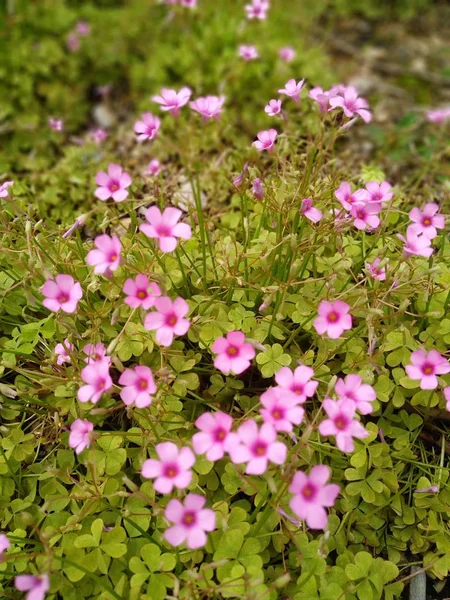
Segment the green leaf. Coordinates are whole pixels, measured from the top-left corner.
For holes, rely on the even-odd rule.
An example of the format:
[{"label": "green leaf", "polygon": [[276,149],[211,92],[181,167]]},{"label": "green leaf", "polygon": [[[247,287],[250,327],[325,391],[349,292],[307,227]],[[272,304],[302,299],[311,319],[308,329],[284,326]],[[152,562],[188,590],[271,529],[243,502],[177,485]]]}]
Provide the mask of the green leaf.
[{"label": "green leaf", "polygon": [[217,549],[214,555],[214,559],[215,561],[227,558],[232,559],[238,556],[244,541],[244,535],[237,529],[230,529],[223,533],[222,537],[217,545]]},{"label": "green leaf", "polygon": [[144,563],[150,571],[154,572],[160,570],[160,558],[161,552],[158,546],[154,544],[147,544],[140,549],[140,555]]}]

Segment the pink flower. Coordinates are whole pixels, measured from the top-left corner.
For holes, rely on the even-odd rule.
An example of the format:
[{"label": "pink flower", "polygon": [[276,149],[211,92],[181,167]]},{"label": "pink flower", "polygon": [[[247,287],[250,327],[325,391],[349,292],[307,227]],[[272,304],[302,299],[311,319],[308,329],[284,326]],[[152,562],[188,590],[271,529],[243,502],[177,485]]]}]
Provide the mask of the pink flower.
[{"label": "pink flower", "polygon": [[154,485],[155,490],[163,494],[171,493],[174,487],[180,489],[184,489],[190,484],[192,477],[191,467],[195,464],[195,457],[192,451],[187,447],[182,447],[180,450],[173,442],[164,442],[159,444],[155,447],[159,460],[153,459],[149,459],[144,462],[142,468],[142,476],[146,478],[156,478]]},{"label": "pink flower", "polygon": [[81,376],[86,385],[80,387],[77,396],[79,401],[84,403],[90,400],[95,404],[99,401],[103,393],[106,392],[112,388],[113,383],[109,373],[110,360],[105,358],[95,361],[90,361],[87,366],[82,369]]},{"label": "pink flower", "polygon": [[43,600],[50,587],[50,583],[48,575],[44,574],[39,576],[29,575],[22,575],[16,576],[14,584],[18,591],[27,591],[26,600]]},{"label": "pink flower", "polygon": [[134,126],[134,130],[138,135],[137,139],[141,142],[147,140],[152,140],[157,137],[161,122],[159,118],[154,116],[151,112],[146,112],[141,115],[141,120],[135,122]]},{"label": "pink flower", "polygon": [[72,52],[76,52],[79,50],[80,46],[80,42],[78,37],[77,34],[72,32],[67,36],[66,43],[68,49]]},{"label": "pink flower", "polygon": [[3,553],[10,548],[11,544],[9,540],[5,534],[0,534],[0,563],[3,557]]},{"label": "pink flower", "polygon": [[155,299],[161,295],[161,291],[158,285],[154,282],[150,282],[147,276],[143,274],[138,274],[134,280],[130,278],[125,281],[123,288],[124,293],[126,294],[125,303],[134,308],[141,307],[146,310],[150,309],[155,303]]},{"label": "pink flower", "polygon": [[290,368],[286,367],[279,369],[275,375],[275,380],[279,387],[289,391],[295,395],[298,403],[302,403],[306,401],[307,398],[313,396],[318,386],[318,381],[310,381],[314,374],[313,368],[303,365],[301,365],[292,372]]},{"label": "pink flower", "polygon": [[380,267],[381,259],[377,257],[373,261],[372,263],[364,263],[369,272],[372,277],[380,281],[384,281],[386,278],[386,269],[384,266]]},{"label": "pink flower", "polygon": [[416,224],[416,233],[422,233],[430,239],[432,239],[437,236],[437,229],[443,229],[445,226],[445,219],[444,215],[436,214],[440,207],[434,203],[427,203],[424,207],[422,213],[419,208],[415,207],[410,211],[409,216],[411,220]]},{"label": "pink flower", "polygon": [[240,45],[239,48],[239,56],[245,60],[245,61],[249,61],[257,59],[259,56],[258,52],[255,46],[251,45]]},{"label": "pink flower", "polygon": [[222,458],[227,450],[228,441],[232,426],[233,420],[231,416],[220,411],[213,413],[205,412],[196,420],[195,425],[201,431],[193,435],[192,440],[193,447],[196,454],[201,454],[206,453],[206,456],[209,461],[216,461]]},{"label": "pink flower", "polygon": [[78,419],[72,423],[70,427],[69,444],[70,447],[75,449],[76,454],[80,454],[84,449],[89,447],[91,442],[91,432],[93,431],[94,425],[90,422],[86,420]]},{"label": "pink flower", "polygon": [[278,53],[280,58],[286,62],[289,63],[293,61],[296,55],[296,50],[291,47],[284,47],[280,48]]},{"label": "pink flower", "polygon": [[83,352],[88,356],[85,360],[86,364],[90,364],[94,362],[101,361],[104,359],[110,364],[112,359],[106,355],[106,349],[103,343],[98,343],[94,345],[92,344],[88,344],[83,347]]},{"label": "pink flower", "polygon": [[13,181],[7,181],[0,185],[0,198],[4,198],[8,196],[9,195],[8,190],[7,188],[13,185]]},{"label": "pink flower", "polygon": [[278,465],[282,464],[286,461],[287,449],[284,443],[276,441],[277,433],[274,427],[269,424],[263,424],[259,430],[256,423],[253,419],[249,419],[238,428],[237,433],[230,434],[230,440],[228,449],[232,462],[236,464],[247,463],[245,473],[255,475],[261,475],[267,470],[269,461]]},{"label": "pink flower", "polygon": [[252,186],[252,192],[254,197],[258,200],[262,200],[264,196],[264,188],[262,183],[260,179],[256,177],[253,181]]},{"label": "pink flower", "polygon": [[90,134],[93,141],[99,144],[100,143],[107,139],[108,135],[106,131],[100,128],[98,128],[93,131]]},{"label": "pink flower", "polygon": [[441,124],[450,119],[450,108],[446,108],[438,109],[427,111],[426,116],[430,122],[437,123]]},{"label": "pink flower", "polygon": [[121,385],[125,386],[120,393],[120,397],[127,406],[134,404],[137,408],[144,408],[150,405],[153,399],[151,395],[156,393],[156,386],[153,379],[153,375],[151,369],[146,366],[137,366],[133,369],[126,369],[121,375],[118,382]]},{"label": "pink flower", "polygon": [[369,181],[365,187],[369,195],[368,201],[378,203],[386,202],[392,199],[393,196],[392,187],[387,181],[383,181],[380,185],[375,181]]},{"label": "pink flower", "polygon": [[205,545],[207,540],[206,532],[213,531],[216,527],[216,519],[214,511],[210,509],[204,509],[205,500],[202,496],[195,494],[188,494],[185,499],[183,504],[178,500],[174,499],[170,500],[165,510],[165,518],[174,525],[168,528],[164,533],[164,537],[172,546],[178,546],[185,542],[189,549],[194,549],[199,548]]},{"label": "pink flower", "polygon": [[327,484],[331,474],[331,470],[326,465],[316,465],[311,470],[309,476],[299,470],[295,475],[288,490],[294,495],[291,499],[289,505],[292,511],[296,514],[298,518],[306,522],[307,526],[312,529],[324,529],[328,521],[327,513],[324,508],[333,506],[340,489],[338,485],[334,484]]},{"label": "pink flower", "polygon": [[76,25],[76,30],[79,35],[83,37],[85,37],[89,35],[91,30],[90,26],[87,22],[83,21],[79,21]]},{"label": "pink flower", "polygon": [[119,267],[120,263],[122,245],[118,237],[114,236],[110,237],[107,233],[102,235],[97,236],[94,241],[96,248],[89,251],[86,258],[87,265],[94,266],[94,273],[99,274],[104,274],[108,276]]},{"label": "pink flower", "polygon": [[349,374],[343,379],[339,378],[335,386],[335,391],[339,398],[354,401],[357,411],[364,415],[370,414],[373,410],[372,402],[376,399],[376,393],[372,386],[362,383],[362,379],[359,375],[353,374]]},{"label": "pink flower", "polygon": [[436,350],[432,350],[427,353],[423,350],[413,351],[410,357],[411,363],[405,367],[408,377],[414,380],[420,380],[420,388],[424,390],[430,390],[435,389],[438,385],[437,375],[445,374],[450,372],[450,363],[440,354]]},{"label": "pink flower", "polygon": [[318,307],[318,317],[315,319],[313,324],[317,332],[321,335],[325,333],[332,339],[336,339],[340,337],[344,331],[352,328],[352,318],[349,313],[351,307],[345,302],[338,300],[331,302],[323,300]]},{"label": "pink flower", "polygon": [[181,6],[192,9],[195,9],[197,6],[197,0],[181,0]]},{"label": "pink flower", "polygon": [[327,398],[322,402],[325,412],[329,418],[322,421],[319,425],[319,431],[322,436],[335,436],[337,445],[340,450],[344,452],[353,452],[354,448],[353,438],[361,439],[367,437],[368,433],[360,422],[353,419],[356,409],[356,405],[354,401],[345,399],[334,401]]},{"label": "pink flower", "polygon": [[187,87],[182,87],[179,92],[172,89],[162,88],[160,95],[156,95],[152,97],[152,100],[160,105],[161,110],[170,112],[174,116],[179,116],[181,107],[187,104],[193,91]]},{"label": "pink flower", "polygon": [[214,360],[214,366],[221,371],[227,374],[231,372],[235,374],[240,374],[246,370],[250,365],[250,361],[255,357],[255,351],[252,345],[246,342],[244,333],[237,331],[231,331],[224,337],[220,337],[215,340],[212,347],[212,352],[218,355]]},{"label": "pink flower", "polygon": [[264,130],[258,133],[257,136],[258,139],[252,143],[252,147],[253,146],[259,151],[267,150],[269,151],[273,151],[275,141],[278,135],[276,129],[270,129],[268,130]]},{"label": "pink flower", "polygon": [[335,192],[335,196],[346,210],[350,210],[356,204],[365,204],[369,198],[367,190],[359,189],[354,192],[351,191],[351,185],[347,182],[343,182]]},{"label": "pink flower", "polygon": [[202,117],[205,122],[211,119],[218,120],[220,116],[225,99],[225,96],[216,97],[218,96],[208,96],[204,97],[199,97],[194,101],[189,103],[192,110],[199,113]]},{"label": "pink flower", "polygon": [[298,425],[302,422],[304,414],[304,409],[298,405],[299,399],[291,393],[280,387],[269,387],[260,397],[260,401],[263,407],[260,411],[265,423],[272,425],[276,431],[280,431],[293,432],[293,425]]},{"label": "pink flower", "polygon": [[444,391],[444,396],[446,400],[446,408],[449,412],[450,410],[450,386],[448,386],[444,388],[443,393]]},{"label": "pink flower", "polygon": [[270,6],[268,0],[252,0],[251,4],[246,5],[245,9],[247,13],[247,18],[250,20],[256,19],[259,20],[265,20],[267,17],[267,12]]},{"label": "pink flower", "polygon": [[422,232],[422,227],[415,224],[408,226],[406,233],[406,239],[402,234],[397,234],[397,237],[404,242],[404,253],[408,256],[414,255],[428,257],[433,253],[433,249],[431,246],[431,241],[429,237]]},{"label": "pink flower", "polygon": [[282,103],[282,101],[278,99],[271,99],[264,109],[266,113],[270,116],[275,116],[281,113]]},{"label": "pink flower", "polygon": [[303,87],[305,79],[299,80],[298,84],[294,79],[291,79],[286,83],[284,88],[278,90],[279,93],[286,95],[292,98],[293,102],[299,102],[300,97],[300,93]]},{"label": "pink flower", "polygon": [[356,114],[362,118],[364,122],[368,123],[373,119],[367,101],[363,98],[358,96],[356,89],[349,85],[341,95],[337,95],[330,98],[329,103],[331,108],[328,110],[332,110],[338,107],[342,108],[346,117],[352,117]]},{"label": "pink flower", "polygon": [[50,118],[48,119],[48,123],[51,129],[59,132],[63,130],[63,120],[61,119]]},{"label": "pink flower", "polygon": [[302,200],[302,204],[300,210],[300,214],[304,215],[307,218],[314,223],[316,223],[322,219],[323,213],[317,208],[313,207],[311,198],[306,198]]},{"label": "pink flower", "polygon": [[233,178],[232,182],[234,186],[238,189],[239,189],[242,184],[243,180],[244,177],[248,170],[248,163],[247,161],[244,165],[243,170],[237,176]]},{"label": "pink flower", "polygon": [[73,232],[80,228],[85,224],[86,216],[87,215],[83,214],[78,217],[75,220],[74,224],[72,224],[69,228],[62,236],[63,239],[66,239],[71,236]]},{"label": "pink flower", "polygon": [[328,108],[330,98],[334,95],[331,91],[324,91],[321,86],[316,86],[309,91],[308,96],[319,104],[320,112],[326,112]]},{"label": "pink flower", "polygon": [[356,204],[352,205],[350,213],[354,219],[354,225],[358,230],[372,229],[376,229],[380,223],[380,219],[377,215],[381,210],[380,204],[376,203],[368,203],[366,204]]},{"label": "pink flower", "polygon": [[162,170],[162,166],[159,160],[157,159],[152,159],[149,163],[147,167],[146,174],[148,174],[154,177],[158,176],[161,172]]},{"label": "pink flower", "polygon": [[177,238],[189,240],[192,234],[190,225],[178,222],[183,212],[179,209],[171,207],[164,209],[163,214],[157,206],[152,206],[146,212],[145,217],[148,222],[140,226],[140,230],[148,237],[156,240],[161,251],[166,252],[172,252],[177,246]]},{"label": "pink flower", "polygon": [[67,313],[75,313],[78,303],[82,296],[82,289],[80,283],[75,281],[70,275],[64,274],[60,274],[54,279],[48,279],[42,287],[42,294],[46,297],[43,301],[44,306],[51,311],[56,312],[60,310]]},{"label": "pink flower", "polygon": [[61,365],[65,362],[71,362],[71,358],[67,351],[73,352],[74,348],[66,337],[63,344],[60,343],[56,345],[54,351],[57,356],[57,365]]},{"label": "pink flower", "polygon": [[172,344],[173,337],[183,335],[187,332],[190,326],[189,320],[184,318],[189,311],[189,307],[185,300],[180,297],[176,298],[173,302],[169,297],[163,296],[155,299],[155,305],[156,311],[148,313],[144,321],[144,327],[149,330],[157,330],[155,337],[157,341],[160,345],[168,347]]},{"label": "pink flower", "polygon": [[99,187],[95,190],[95,196],[100,200],[105,201],[111,197],[116,202],[120,202],[126,199],[129,192],[125,189],[130,186],[132,181],[130,175],[123,171],[122,167],[119,165],[111,163],[108,167],[108,173],[102,172],[98,172],[95,179],[96,182]]}]

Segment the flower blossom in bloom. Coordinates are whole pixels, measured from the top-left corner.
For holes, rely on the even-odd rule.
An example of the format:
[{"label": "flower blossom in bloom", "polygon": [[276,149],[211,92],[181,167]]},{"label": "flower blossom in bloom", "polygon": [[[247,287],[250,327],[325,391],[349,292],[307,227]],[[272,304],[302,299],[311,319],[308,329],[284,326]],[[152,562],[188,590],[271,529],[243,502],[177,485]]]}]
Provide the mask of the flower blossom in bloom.
[{"label": "flower blossom in bloom", "polygon": [[79,50],[80,46],[80,41],[76,33],[72,32],[67,36],[66,43],[68,49],[72,52],[76,52]]},{"label": "flower blossom in bloom", "polygon": [[268,116],[275,116],[281,113],[282,105],[282,101],[278,99],[271,99],[264,109]]},{"label": "flower blossom in bloom", "polygon": [[61,365],[65,362],[71,362],[71,358],[67,351],[73,352],[74,348],[67,338],[66,338],[63,343],[64,344],[60,343],[56,345],[54,351],[57,356],[57,365]]},{"label": "flower blossom in bloom", "polygon": [[78,419],[72,423],[70,427],[69,442],[69,446],[75,450],[76,454],[80,454],[84,449],[89,447],[91,442],[91,432],[93,431],[94,425],[90,422],[86,420]]},{"label": "flower blossom in bloom", "polygon": [[269,0],[252,0],[251,4],[245,5],[245,9],[247,13],[247,18],[250,20],[256,19],[259,20],[265,20],[267,17],[267,12],[270,6]]},{"label": "flower blossom in bloom", "polygon": [[103,343],[100,342],[96,344],[88,344],[83,347],[83,352],[88,356],[84,361],[88,364],[105,359],[110,365],[112,359],[106,355],[106,349]]},{"label": "flower blossom in bloom", "polygon": [[358,96],[356,89],[351,86],[347,86],[341,95],[335,95],[329,99],[330,108],[329,111],[339,107],[343,109],[345,116],[349,118],[358,115],[362,118],[365,123],[369,123],[373,119],[367,101],[363,98]]},{"label": "flower blossom in bloom", "polygon": [[427,111],[426,116],[429,121],[435,123],[441,124],[450,119],[450,107],[446,108],[438,109]]},{"label": "flower blossom in bloom", "polygon": [[15,577],[14,584],[18,591],[27,592],[26,600],[43,600],[50,587],[50,581],[48,575],[44,574],[39,576],[31,575],[20,575]]},{"label": "flower blossom in bloom", "polygon": [[191,227],[187,224],[178,222],[182,214],[182,210],[171,207],[165,208],[162,214],[158,207],[152,206],[146,212],[145,217],[148,222],[140,226],[140,230],[148,237],[156,240],[161,251],[166,252],[172,252],[177,247],[177,238],[189,240],[192,234]]},{"label": "flower blossom in bloom", "polygon": [[415,223],[415,231],[424,235],[430,239],[432,239],[437,236],[437,229],[443,229],[445,226],[445,219],[444,215],[438,214],[439,206],[434,203],[426,203],[422,211],[418,207],[414,207],[409,214],[410,219]]},{"label": "flower blossom in bloom", "polygon": [[0,185],[0,198],[3,198],[8,197],[9,193],[8,192],[8,187],[12,186],[13,185],[13,181],[7,181]]},{"label": "flower blossom in bloom", "polygon": [[161,291],[158,285],[154,282],[150,282],[148,278],[145,274],[138,274],[134,280],[130,278],[125,281],[123,288],[124,293],[126,294],[125,303],[133,308],[141,307],[146,310],[150,309],[155,303],[155,299],[161,295]]},{"label": "flower blossom in bloom", "polygon": [[213,462],[221,459],[227,451],[229,436],[233,424],[233,420],[231,416],[220,411],[214,413],[206,412],[196,419],[195,425],[200,431],[192,436],[192,444],[196,454],[201,454],[205,453],[208,460]]},{"label": "flower blossom in bloom", "polygon": [[380,267],[381,259],[377,257],[370,263],[366,262],[365,265],[369,272],[372,277],[380,281],[384,281],[386,278],[386,269],[384,266]]},{"label": "flower blossom in bloom", "polygon": [[308,96],[310,98],[317,102],[322,113],[326,112],[328,108],[330,99],[334,94],[330,91],[324,91],[321,86],[316,86],[309,91]]},{"label": "flower blossom in bloom", "polygon": [[260,401],[263,407],[260,411],[264,421],[274,427],[276,431],[280,431],[293,432],[293,425],[298,425],[302,422],[304,414],[304,409],[299,405],[299,401],[297,397],[284,389],[280,387],[269,387],[260,397]]},{"label": "flower blossom in bloom", "polygon": [[172,89],[162,88],[160,95],[156,95],[152,97],[153,102],[160,104],[161,110],[169,112],[174,116],[179,116],[181,107],[187,104],[193,91],[187,87],[182,87],[179,92]]},{"label": "flower blossom in bloom", "polygon": [[269,461],[270,462],[280,465],[285,462],[287,453],[287,448],[284,443],[277,441],[277,433],[275,429],[271,424],[265,423],[259,429],[256,423],[253,419],[249,419],[238,428],[237,433],[230,434],[230,441],[228,449],[231,459],[234,464],[247,463],[245,471],[246,474],[259,475],[263,474],[267,470]]},{"label": "flower blossom in bloom", "polygon": [[107,139],[108,135],[106,131],[100,128],[98,128],[94,130],[90,133],[92,140],[98,144],[102,142],[106,139]]},{"label": "flower blossom in bloom", "polygon": [[312,198],[306,198],[302,200],[302,204],[300,210],[300,214],[304,215],[308,219],[314,223],[318,222],[323,218],[323,213],[318,209],[313,206]]},{"label": "flower blossom in bloom", "polygon": [[314,394],[318,386],[318,382],[310,379],[314,376],[314,372],[312,368],[304,365],[300,365],[293,371],[288,367],[283,367],[276,372],[275,376],[275,380],[279,387],[284,390],[287,390],[295,395],[298,403],[304,403],[308,397],[312,397]]},{"label": "flower blossom in bloom", "polygon": [[104,233],[103,235],[97,236],[94,241],[96,248],[89,251],[86,258],[86,261],[89,266],[94,266],[94,273],[99,274],[104,274],[108,276],[119,267],[120,263],[122,244],[117,236],[110,236]]},{"label": "flower blossom in bloom", "polygon": [[246,370],[250,365],[250,361],[255,357],[255,350],[252,345],[246,342],[244,333],[237,331],[231,331],[224,337],[220,337],[215,340],[212,347],[212,352],[218,355],[214,358],[214,366],[222,372],[227,374],[231,372],[235,374],[240,374]]},{"label": "flower blossom in bloom", "polygon": [[79,21],[76,25],[76,30],[79,35],[83,37],[85,37],[89,35],[91,30],[90,26],[87,22],[83,21]]},{"label": "flower blossom in bloom", "polygon": [[264,196],[264,188],[262,183],[260,179],[259,178],[255,178],[252,183],[252,192],[254,197],[258,200],[262,200]]},{"label": "flower blossom in bloom", "polygon": [[75,281],[70,275],[64,274],[60,274],[54,279],[48,279],[42,287],[42,294],[46,297],[43,301],[44,306],[51,311],[56,312],[60,310],[67,313],[75,313],[78,303],[82,296],[82,289],[80,283]]},{"label": "flower blossom in bloom", "polygon": [[199,113],[202,117],[205,122],[211,119],[218,120],[220,116],[225,100],[225,96],[207,96],[205,97],[199,97],[194,101],[189,103],[192,110]]},{"label": "flower blossom in bloom", "polygon": [[63,130],[63,120],[61,119],[56,119],[51,117],[48,119],[48,123],[51,129],[59,132]]},{"label": "flower blossom in bloom", "polygon": [[349,312],[351,307],[346,303],[339,300],[331,302],[323,300],[318,307],[318,317],[314,320],[313,324],[317,332],[321,335],[325,333],[332,339],[336,339],[340,337],[344,331],[352,328],[352,318]]},{"label": "flower blossom in bloom", "polygon": [[3,553],[10,548],[11,544],[9,540],[5,534],[0,534],[0,563],[3,557]]},{"label": "flower blossom in bloom", "polygon": [[143,477],[151,479],[156,478],[153,485],[156,491],[165,494],[172,492],[173,488],[184,489],[190,484],[192,477],[191,467],[195,464],[195,456],[190,448],[186,447],[179,448],[172,442],[164,442],[156,445],[155,449],[160,460],[152,459],[147,459],[143,464],[141,473]]},{"label": "flower blossom in bloom", "polygon": [[331,474],[330,468],[324,465],[316,465],[311,470],[309,475],[299,471],[295,474],[290,486],[289,490],[293,495],[289,503],[291,509],[299,519],[306,522],[307,526],[311,529],[324,529],[328,521],[328,517],[325,508],[333,506],[340,490],[339,486],[335,484],[328,484]]},{"label": "flower blossom in bloom", "polygon": [[348,374],[345,379],[339,378],[337,381],[335,387],[335,391],[339,398],[353,401],[358,412],[364,415],[370,414],[373,410],[372,402],[376,399],[376,393],[374,389],[371,385],[362,383],[362,379],[359,375],[353,374]]},{"label": "flower blossom in bloom", "polygon": [[161,122],[160,119],[149,112],[144,112],[141,117],[141,120],[136,121],[134,125],[134,130],[137,135],[138,133],[137,139],[141,142],[147,140],[152,140],[157,137]]},{"label": "flower blossom in bloom", "polygon": [[197,0],[181,0],[181,6],[188,8],[195,9],[197,6]]},{"label": "flower blossom in bloom", "polygon": [[430,257],[433,252],[433,248],[431,246],[431,239],[422,232],[422,227],[415,224],[413,224],[408,226],[406,233],[406,239],[402,234],[397,234],[397,237],[404,242],[404,252],[407,256],[418,255],[416,256]]},{"label": "flower blossom in bloom", "polygon": [[111,198],[116,202],[120,202],[126,199],[129,193],[127,189],[131,184],[132,180],[129,174],[123,171],[122,166],[112,163],[108,167],[108,173],[102,172],[97,172],[95,180],[98,187],[95,192],[95,196],[100,200],[105,201]]},{"label": "flower blossom in bloom", "polygon": [[158,176],[161,172],[162,170],[162,166],[159,160],[157,159],[152,159],[149,163],[146,170],[146,174],[150,175],[154,177]]},{"label": "flower blossom in bloom", "polygon": [[269,151],[273,151],[275,141],[278,135],[276,130],[271,128],[272,129],[260,131],[257,135],[257,140],[251,144],[259,151],[263,151],[265,150]]},{"label": "flower blossom in bloom", "polygon": [[155,299],[155,305],[156,311],[147,314],[144,321],[144,327],[148,330],[156,330],[155,338],[160,345],[168,347],[172,344],[174,336],[184,335],[188,330],[190,326],[190,321],[184,318],[189,311],[189,307],[186,301],[180,297],[176,298],[173,302],[169,297],[162,296]]},{"label": "flower blossom in bloom", "polygon": [[153,399],[152,394],[156,393],[156,387],[151,369],[146,366],[138,366],[133,369],[125,369],[121,375],[118,382],[121,385],[126,386],[120,391],[120,396],[125,405],[129,406],[134,404],[138,408],[144,408],[150,405]]},{"label": "flower blossom in bloom", "polygon": [[443,393],[444,391],[444,396],[446,400],[446,408],[449,412],[450,410],[450,386],[448,386],[444,388]]},{"label": "flower blossom in bloom", "polygon": [[113,383],[109,373],[110,360],[104,359],[89,362],[87,366],[82,369],[81,374],[81,378],[86,385],[84,385],[79,388],[77,396],[79,401],[84,403],[90,401],[95,404],[99,401],[103,393],[109,391],[112,387]]},{"label": "flower blossom in bloom", "polygon": [[293,61],[296,55],[296,52],[294,48],[290,47],[283,47],[281,48],[280,48],[278,53],[280,58],[286,62],[289,63]]},{"label": "flower blossom in bloom", "polygon": [[335,192],[335,196],[346,210],[350,211],[355,204],[359,205],[364,204],[368,201],[368,195],[367,190],[359,189],[354,192],[352,192],[350,184],[347,182],[342,182],[338,189]]},{"label": "flower blossom in bloom", "polygon": [[380,223],[380,219],[377,215],[381,210],[380,204],[376,203],[369,203],[365,204],[356,204],[352,205],[350,212],[351,215],[354,219],[353,223],[356,228],[360,230],[371,229],[369,230],[376,229]]},{"label": "flower blossom in bloom", "polygon": [[413,351],[410,357],[411,364],[406,365],[405,369],[408,377],[414,380],[420,380],[420,388],[423,390],[430,390],[435,389],[438,385],[437,375],[446,374],[450,372],[450,364],[437,350],[432,350],[427,353],[423,350]]},{"label": "flower blossom in bloom", "polygon": [[354,401],[346,399],[342,399],[335,401],[327,398],[323,402],[323,407],[328,417],[319,424],[319,431],[322,436],[335,436],[337,445],[340,450],[344,452],[353,452],[354,448],[354,443],[353,438],[363,439],[369,435],[361,423],[353,418],[356,410],[356,405]]},{"label": "flower blossom in bloom", "polygon": [[205,545],[207,540],[206,532],[213,531],[216,527],[216,518],[213,510],[203,508],[205,504],[205,498],[197,494],[189,493],[182,504],[179,500],[175,499],[170,500],[165,510],[165,518],[174,525],[168,528],[164,533],[164,537],[172,546],[178,546],[184,543],[190,549],[194,549],[199,548]]},{"label": "flower blossom in bloom", "polygon": [[392,199],[393,195],[391,183],[384,181],[380,184],[375,181],[370,181],[366,184],[365,189],[368,193],[368,201],[378,203],[386,202]]},{"label": "flower blossom in bloom", "polygon": [[289,96],[295,102],[299,102],[300,97],[300,93],[303,87],[305,79],[299,80],[298,84],[294,79],[291,79],[286,83],[284,88],[278,90],[279,93]]},{"label": "flower blossom in bloom", "polygon": [[255,46],[251,45],[240,45],[239,48],[239,56],[248,62],[249,61],[257,59],[259,56],[258,52]]}]

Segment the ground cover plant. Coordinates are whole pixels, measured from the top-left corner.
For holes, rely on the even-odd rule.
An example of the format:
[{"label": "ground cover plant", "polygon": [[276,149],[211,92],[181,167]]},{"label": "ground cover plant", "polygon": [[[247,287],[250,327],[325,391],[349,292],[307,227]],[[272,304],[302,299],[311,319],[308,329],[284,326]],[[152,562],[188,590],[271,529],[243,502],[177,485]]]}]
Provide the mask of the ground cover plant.
[{"label": "ground cover plant", "polygon": [[[350,83],[339,81],[323,44],[314,43],[315,27],[341,14],[342,2],[319,5],[261,0],[210,3],[185,0],[156,3],[140,0],[127,3],[8,3],[3,37],[0,181],[1,222],[0,287],[0,591],[3,598],[54,599],[325,599],[400,599],[418,574],[426,573],[435,595],[443,589],[450,567],[449,411],[450,407],[450,268],[448,174],[442,169],[450,110],[440,103],[414,112],[387,141],[377,120],[377,96],[366,98]],[[373,143],[374,160],[362,161],[352,144],[366,134]],[[404,175],[381,156],[384,147],[405,166]],[[359,10],[370,15],[378,9],[366,1]]]}]

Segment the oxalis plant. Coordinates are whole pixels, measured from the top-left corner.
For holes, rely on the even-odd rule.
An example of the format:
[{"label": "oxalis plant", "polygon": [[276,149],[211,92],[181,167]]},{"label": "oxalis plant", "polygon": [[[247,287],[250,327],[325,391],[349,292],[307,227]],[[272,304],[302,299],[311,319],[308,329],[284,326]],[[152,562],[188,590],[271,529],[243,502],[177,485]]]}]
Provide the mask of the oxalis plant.
[{"label": "oxalis plant", "polygon": [[[70,151],[75,166],[71,184],[85,186],[87,211],[75,215],[70,226],[29,211],[35,189],[26,174],[0,184],[2,245],[0,281],[1,354],[0,499],[0,589],[4,598],[138,600],[242,598],[248,600],[361,599],[400,598],[413,566],[418,566],[436,580],[444,580],[450,568],[448,412],[450,408],[449,318],[450,272],[446,206],[432,197],[415,197],[374,167],[355,174],[338,160],[341,146],[372,120],[372,108],[353,86],[316,87],[299,78],[280,79],[270,97],[252,100],[267,128],[252,133],[230,161],[216,151],[230,138],[227,88],[198,94],[189,85],[153,90],[145,111],[113,133],[97,127]],[[255,0],[240,9],[250,22],[265,21],[273,8],[264,0]],[[162,156],[176,152],[184,174],[181,190],[170,179],[170,160],[156,157],[155,146]],[[81,21],[66,40],[71,53],[92,34],[88,23]],[[243,64],[259,60],[258,47],[246,43],[235,50]],[[64,134],[64,117],[50,115],[45,126],[56,136]],[[430,126],[443,126],[449,114],[440,109],[429,114]],[[287,66],[295,58],[295,49],[283,46],[278,53]],[[227,204],[214,204],[214,186],[226,190]],[[115,134],[125,140],[126,152],[107,145]],[[174,10],[196,9],[196,1],[182,0]]]}]

